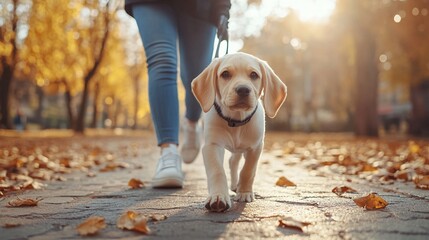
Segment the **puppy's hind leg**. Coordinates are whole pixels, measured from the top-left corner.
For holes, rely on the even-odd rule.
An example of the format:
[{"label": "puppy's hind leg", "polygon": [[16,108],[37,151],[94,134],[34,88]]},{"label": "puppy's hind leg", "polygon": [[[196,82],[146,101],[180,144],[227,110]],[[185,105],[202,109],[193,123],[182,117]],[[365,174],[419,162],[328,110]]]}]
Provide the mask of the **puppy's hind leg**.
[{"label": "puppy's hind leg", "polygon": [[231,184],[230,189],[236,193],[238,181],[238,170],[239,162],[242,156],[242,154],[240,153],[232,153],[232,154],[229,160],[229,164],[231,177]]}]

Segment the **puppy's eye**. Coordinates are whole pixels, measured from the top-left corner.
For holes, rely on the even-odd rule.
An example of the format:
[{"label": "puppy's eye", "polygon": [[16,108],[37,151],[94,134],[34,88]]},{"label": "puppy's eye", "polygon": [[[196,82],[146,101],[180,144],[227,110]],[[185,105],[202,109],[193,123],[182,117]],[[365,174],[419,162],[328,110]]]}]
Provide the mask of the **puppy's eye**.
[{"label": "puppy's eye", "polygon": [[250,77],[252,80],[255,80],[259,78],[259,75],[255,72],[251,72]]},{"label": "puppy's eye", "polygon": [[222,78],[227,80],[231,78],[232,76],[229,71],[223,71],[221,74],[221,76]]}]

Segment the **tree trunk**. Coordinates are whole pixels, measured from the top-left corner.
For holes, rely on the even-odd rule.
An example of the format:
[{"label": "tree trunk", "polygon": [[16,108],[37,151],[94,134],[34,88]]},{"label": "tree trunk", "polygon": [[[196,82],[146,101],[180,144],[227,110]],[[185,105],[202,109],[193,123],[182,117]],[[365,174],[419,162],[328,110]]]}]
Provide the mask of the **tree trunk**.
[{"label": "tree trunk", "polygon": [[43,107],[43,103],[45,96],[45,94],[42,88],[38,86],[36,86],[36,92],[38,99],[38,103],[39,103],[37,108],[35,112],[35,119],[37,123],[39,123],[41,129],[45,128],[45,125],[43,121],[43,115],[42,117]]},{"label": "tree trunk", "polygon": [[89,82],[90,78],[85,78],[84,81],[84,88],[82,92],[82,97],[81,102],[79,108],[78,114],[76,120],[75,127],[74,129],[76,133],[84,133],[85,125],[85,118],[88,101],[89,91]]},{"label": "tree trunk", "polygon": [[98,80],[95,84],[94,92],[93,109],[92,121],[90,126],[93,128],[95,128],[97,127],[98,117],[98,101],[100,89],[99,83]]},{"label": "tree trunk", "polygon": [[120,101],[119,100],[115,100],[114,103],[114,113],[112,117],[112,129],[114,129],[118,127],[118,117],[122,109],[122,105]]},{"label": "tree trunk", "polygon": [[10,116],[10,108],[9,110],[10,105],[9,98],[11,86],[12,78],[12,74],[13,70],[9,65],[2,63],[3,65],[3,70],[0,81],[0,110],[1,108],[0,117],[0,128],[4,128],[11,129],[12,127]]},{"label": "tree trunk", "polygon": [[[10,118],[10,97],[10,93],[14,70],[17,59],[17,54],[16,39],[15,35],[9,39],[9,43],[13,46],[9,60],[7,55],[1,58],[2,69],[2,73],[0,77],[0,128],[4,128],[11,129],[12,125]],[[10,3],[12,3],[12,21],[11,19],[12,30],[15,34],[17,31],[17,21],[18,23],[17,8],[18,0],[14,0]],[[5,41],[4,36],[0,35],[0,41]]]},{"label": "tree trunk", "polygon": [[[353,15],[353,32],[355,41],[356,57],[355,102],[355,121],[354,131],[357,136],[369,136],[378,137],[378,66],[376,54],[376,42],[374,34],[371,30],[371,26],[370,21],[374,21],[376,19],[374,13],[369,9],[367,9],[362,1],[349,0],[352,7],[351,12]],[[365,17],[365,21],[361,20]]]},{"label": "tree trunk", "polygon": [[[429,78],[427,79],[423,79],[423,81],[419,81],[419,84],[410,84],[410,101],[412,105],[412,109],[410,117],[409,126],[409,134],[417,136],[425,135],[429,134],[429,128],[428,124],[429,120],[429,111],[427,105],[429,101]],[[414,77],[418,77],[417,74],[413,74]]]},{"label": "tree trunk", "polygon": [[75,129],[75,119],[72,107],[72,97],[71,93],[70,88],[66,81],[64,79],[63,83],[65,87],[65,99],[67,111],[67,113],[69,124],[69,128],[71,129]]},{"label": "tree trunk", "polygon": [[134,94],[135,92],[134,101],[134,111],[133,116],[134,120],[133,124],[132,129],[137,129],[138,123],[138,111],[140,106],[139,105],[139,97],[140,93],[139,84],[139,78],[135,78],[134,81]]},{"label": "tree trunk", "polygon": [[356,33],[362,36],[356,38],[356,79],[355,120],[355,134],[359,136],[371,136],[378,137],[378,71],[375,54],[376,50],[376,45],[375,40],[370,32],[368,31],[364,33],[362,32]]}]

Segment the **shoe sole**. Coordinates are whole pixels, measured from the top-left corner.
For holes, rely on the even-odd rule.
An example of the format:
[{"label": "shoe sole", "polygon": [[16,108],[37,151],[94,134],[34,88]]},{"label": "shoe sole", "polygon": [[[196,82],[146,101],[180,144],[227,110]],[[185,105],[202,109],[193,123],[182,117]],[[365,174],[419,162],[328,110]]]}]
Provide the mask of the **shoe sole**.
[{"label": "shoe sole", "polygon": [[162,179],[156,179],[152,180],[152,187],[155,188],[183,188],[183,179],[177,178],[166,178]]}]

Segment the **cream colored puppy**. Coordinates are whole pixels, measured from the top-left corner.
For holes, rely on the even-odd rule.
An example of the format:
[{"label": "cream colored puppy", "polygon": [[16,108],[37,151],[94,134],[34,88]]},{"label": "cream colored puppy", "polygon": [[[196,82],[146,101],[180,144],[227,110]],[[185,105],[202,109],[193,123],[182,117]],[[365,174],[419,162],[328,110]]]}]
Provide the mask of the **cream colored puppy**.
[{"label": "cream colored puppy", "polygon": [[[229,163],[231,174],[231,190],[236,192],[235,201],[250,202],[254,200],[253,185],[258,159],[262,153],[265,129],[265,112],[269,118],[273,118],[287,97],[287,88],[279,78],[265,62],[251,55],[243,53],[234,53],[213,60],[211,64],[198,76],[192,81],[192,91],[199,102],[204,112],[204,131],[205,143],[202,149],[203,156],[208,182],[209,195],[205,206],[209,211],[221,212],[227,210],[232,206],[228,190],[227,180],[223,164],[225,148],[232,153]],[[245,161],[239,177],[238,172],[239,160],[243,154]]]}]

